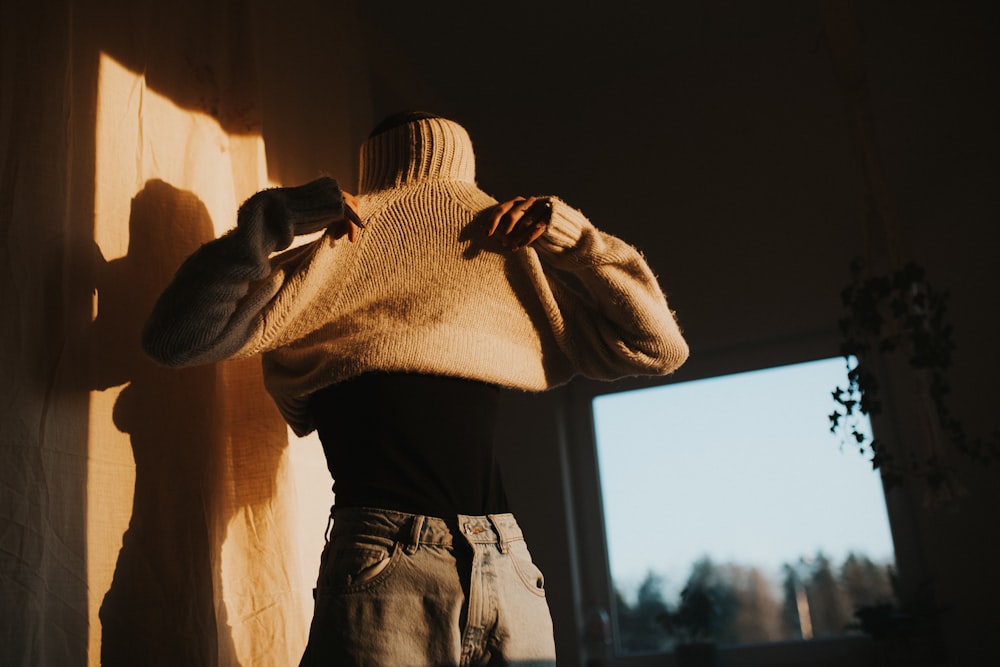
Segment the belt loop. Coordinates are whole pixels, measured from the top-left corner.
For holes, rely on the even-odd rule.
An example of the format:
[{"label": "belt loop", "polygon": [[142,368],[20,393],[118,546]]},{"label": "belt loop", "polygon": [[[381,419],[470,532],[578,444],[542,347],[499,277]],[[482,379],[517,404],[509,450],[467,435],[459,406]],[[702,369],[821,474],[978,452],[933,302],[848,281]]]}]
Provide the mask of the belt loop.
[{"label": "belt loop", "polygon": [[328,517],[328,522],[326,528],[324,532],[324,538],[325,544],[329,544],[330,536],[331,529],[334,521],[334,512],[335,506],[331,506],[330,513]]},{"label": "belt loop", "polygon": [[498,536],[498,546],[501,553],[506,554],[509,552],[509,542],[500,524],[497,520],[495,515],[489,514],[487,517],[492,525]]},{"label": "belt loop", "polygon": [[417,551],[421,533],[425,520],[424,515],[415,515],[411,522],[411,531],[408,542],[405,547],[406,554],[412,555]]}]

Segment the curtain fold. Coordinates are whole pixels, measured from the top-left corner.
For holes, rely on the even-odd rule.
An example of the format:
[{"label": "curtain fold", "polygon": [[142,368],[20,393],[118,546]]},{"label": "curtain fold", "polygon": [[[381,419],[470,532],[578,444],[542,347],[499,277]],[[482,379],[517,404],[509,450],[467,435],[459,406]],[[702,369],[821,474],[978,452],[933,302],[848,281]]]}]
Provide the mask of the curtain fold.
[{"label": "curtain fold", "polygon": [[[0,309],[0,593],[0,663],[7,665],[296,665],[305,642],[312,605],[311,592],[332,494],[318,441],[292,437],[263,389],[258,359],[174,371],[157,366],[138,349],[139,330],[154,301],[188,253],[233,226],[238,204],[258,189],[325,171],[352,182],[358,104],[339,93],[292,89],[281,69],[329,59],[328,45],[290,42],[305,19],[336,26],[344,52],[350,52],[351,4],[290,3],[279,13],[267,3],[185,1],[177,3],[75,2],[3,3],[0,114]],[[299,124],[295,108],[309,100],[319,105]],[[319,128],[319,117],[338,123]]]}]

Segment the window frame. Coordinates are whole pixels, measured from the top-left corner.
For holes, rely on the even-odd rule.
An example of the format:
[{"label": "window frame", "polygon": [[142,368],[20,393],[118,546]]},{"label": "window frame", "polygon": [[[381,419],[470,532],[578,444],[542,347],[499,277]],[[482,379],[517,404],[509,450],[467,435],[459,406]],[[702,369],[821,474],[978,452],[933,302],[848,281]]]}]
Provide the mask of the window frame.
[{"label": "window frame", "polygon": [[[668,378],[631,378],[611,383],[580,379],[572,381],[565,390],[565,437],[561,449],[567,478],[565,488],[571,533],[574,537],[576,610],[579,621],[582,665],[594,661],[607,667],[639,667],[676,664],[675,653],[621,654],[617,644],[613,583],[611,575],[593,408],[593,400],[601,395],[674,384],[837,357],[826,345],[807,353],[793,348],[776,355],[706,355],[698,363],[690,363]],[[722,647],[718,649],[722,662],[732,667],[752,667],[775,664],[791,667],[813,665],[819,661],[858,665],[877,665],[880,646],[872,639],[861,635]],[[920,561],[912,531],[914,511],[901,491],[885,492],[886,508],[898,565],[898,561]],[[882,437],[891,437],[892,419],[883,419],[872,425]]]}]

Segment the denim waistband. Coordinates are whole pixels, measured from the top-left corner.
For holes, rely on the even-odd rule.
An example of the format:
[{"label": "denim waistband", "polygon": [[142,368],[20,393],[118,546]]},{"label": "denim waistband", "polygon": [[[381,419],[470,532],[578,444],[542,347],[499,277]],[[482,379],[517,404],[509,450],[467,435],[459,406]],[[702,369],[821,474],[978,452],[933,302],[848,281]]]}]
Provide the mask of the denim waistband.
[{"label": "denim waistband", "polygon": [[477,516],[459,514],[452,518],[442,518],[373,508],[333,507],[331,513],[331,521],[335,531],[389,538],[398,541],[411,552],[421,545],[452,546],[458,536],[471,545],[493,544],[506,554],[512,541],[524,540],[523,534],[513,514],[508,513]]}]

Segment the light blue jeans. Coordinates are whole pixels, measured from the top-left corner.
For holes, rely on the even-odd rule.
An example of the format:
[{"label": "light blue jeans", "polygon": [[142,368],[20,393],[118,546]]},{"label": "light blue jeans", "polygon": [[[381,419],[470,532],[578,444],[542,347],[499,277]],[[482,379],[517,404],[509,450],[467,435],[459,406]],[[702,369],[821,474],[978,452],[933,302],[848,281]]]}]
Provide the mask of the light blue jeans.
[{"label": "light blue jeans", "polygon": [[321,560],[312,625],[301,667],[327,666],[404,667],[432,667],[484,665],[555,666],[555,652],[551,619],[545,596],[543,576],[533,563],[520,529],[512,514],[481,516],[460,515],[450,520],[375,509],[335,508],[331,532]]}]

